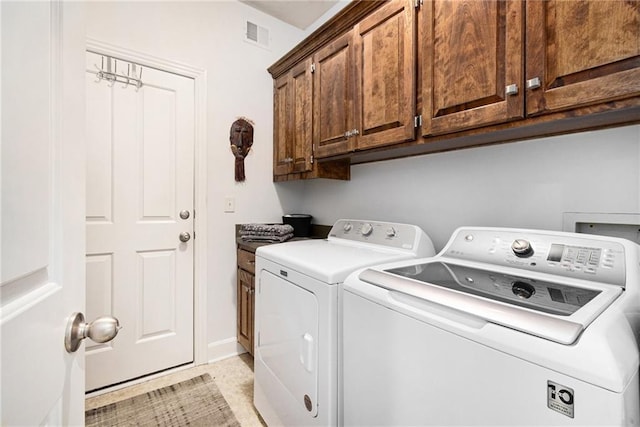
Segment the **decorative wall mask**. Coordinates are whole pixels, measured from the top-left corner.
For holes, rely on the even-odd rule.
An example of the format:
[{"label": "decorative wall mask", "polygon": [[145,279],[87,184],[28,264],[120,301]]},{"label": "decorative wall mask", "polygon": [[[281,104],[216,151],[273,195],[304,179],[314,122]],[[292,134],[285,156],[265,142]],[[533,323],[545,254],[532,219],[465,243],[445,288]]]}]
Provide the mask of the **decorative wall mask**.
[{"label": "decorative wall mask", "polygon": [[254,134],[253,123],[249,120],[245,118],[241,118],[233,122],[230,131],[230,142],[231,150],[235,157],[235,181],[240,182],[245,181],[245,176],[244,159],[249,152],[253,143],[253,136]]}]

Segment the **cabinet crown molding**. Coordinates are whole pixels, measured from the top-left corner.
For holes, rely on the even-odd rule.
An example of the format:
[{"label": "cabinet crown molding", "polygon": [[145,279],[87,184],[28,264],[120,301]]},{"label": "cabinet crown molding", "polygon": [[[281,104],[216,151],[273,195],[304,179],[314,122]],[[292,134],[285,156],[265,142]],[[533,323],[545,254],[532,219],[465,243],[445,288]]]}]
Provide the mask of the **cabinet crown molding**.
[{"label": "cabinet crown molding", "polygon": [[296,64],[308,57],[314,52],[324,45],[352,28],[366,16],[388,1],[386,0],[353,0],[353,1],[297,45],[289,52],[279,60],[267,69],[274,79],[280,76]]}]

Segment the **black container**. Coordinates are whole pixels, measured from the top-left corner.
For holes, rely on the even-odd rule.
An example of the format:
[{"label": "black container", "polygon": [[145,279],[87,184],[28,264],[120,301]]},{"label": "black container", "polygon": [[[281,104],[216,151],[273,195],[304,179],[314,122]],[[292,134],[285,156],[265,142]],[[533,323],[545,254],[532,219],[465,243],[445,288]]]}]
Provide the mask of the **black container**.
[{"label": "black container", "polygon": [[311,224],[312,216],[307,214],[287,214],[282,217],[283,224],[287,224],[291,225],[294,229],[294,237],[309,237],[311,233]]}]

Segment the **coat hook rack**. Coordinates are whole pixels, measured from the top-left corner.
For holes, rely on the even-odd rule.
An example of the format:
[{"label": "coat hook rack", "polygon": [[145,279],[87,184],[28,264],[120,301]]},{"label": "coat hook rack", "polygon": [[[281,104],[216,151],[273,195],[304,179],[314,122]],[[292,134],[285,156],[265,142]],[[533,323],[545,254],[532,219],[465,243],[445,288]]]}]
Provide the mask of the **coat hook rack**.
[{"label": "coat hook rack", "polygon": [[137,92],[143,85],[142,78],[143,67],[138,64],[132,63],[127,63],[127,72],[118,74],[118,63],[117,59],[107,56],[102,56],[101,65],[99,68],[97,64],[94,65],[98,71],[96,74],[97,79],[96,82],[100,82],[102,80],[106,80],[111,88],[116,82],[125,84],[121,88],[126,88],[130,85],[134,86]]}]

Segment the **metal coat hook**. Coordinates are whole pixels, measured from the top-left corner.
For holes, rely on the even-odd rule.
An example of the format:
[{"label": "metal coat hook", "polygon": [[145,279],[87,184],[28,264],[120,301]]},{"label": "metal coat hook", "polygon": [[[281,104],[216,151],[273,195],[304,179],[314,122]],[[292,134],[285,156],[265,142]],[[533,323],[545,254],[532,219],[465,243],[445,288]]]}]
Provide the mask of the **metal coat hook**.
[{"label": "metal coat hook", "polygon": [[[130,85],[135,86],[136,92],[143,86],[142,77],[142,67],[140,67],[139,76],[136,69],[139,65],[134,63],[128,63],[127,68],[127,72],[118,74],[117,67],[118,62],[117,59],[107,56],[105,61],[105,56],[102,56],[101,65],[99,68],[96,63],[94,65],[98,71],[96,74],[97,79],[96,82],[100,82],[102,80],[106,80],[110,88],[117,82],[123,83],[122,88],[126,88]],[[112,69],[112,59],[113,61],[113,72]],[[106,71],[105,68],[105,63],[106,61]]]}]

